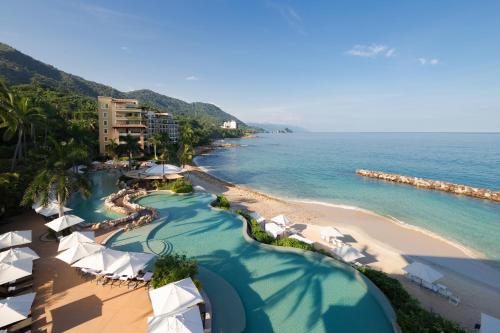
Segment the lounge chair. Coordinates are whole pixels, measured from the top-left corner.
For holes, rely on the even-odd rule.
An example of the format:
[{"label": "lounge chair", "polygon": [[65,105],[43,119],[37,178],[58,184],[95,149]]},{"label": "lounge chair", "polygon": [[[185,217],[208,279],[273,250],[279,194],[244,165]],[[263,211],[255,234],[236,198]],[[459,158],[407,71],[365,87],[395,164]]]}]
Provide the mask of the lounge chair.
[{"label": "lounge chair", "polygon": [[141,277],[137,277],[137,280],[144,283],[144,287],[149,287],[149,284],[153,276],[153,273],[151,272],[147,272]]},{"label": "lounge chair", "polygon": [[31,290],[33,286],[33,282],[32,281],[28,281],[28,282],[15,285],[11,286],[0,286],[0,296],[5,297],[13,296],[27,290]]},{"label": "lounge chair", "polygon": [[16,333],[25,332],[32,329],[31,328],[32,323],[32,319],[33,318],[29,317],[25,319],[11,325],[7,327],[5,331],[8,333]]},{"label": "lounge chair", "polygon": [[455,306],[458,306],[460,303],[460,298],[456,297],[458,296],[451,295],[450,297],[449,295],[449,303],[450,303]]}]

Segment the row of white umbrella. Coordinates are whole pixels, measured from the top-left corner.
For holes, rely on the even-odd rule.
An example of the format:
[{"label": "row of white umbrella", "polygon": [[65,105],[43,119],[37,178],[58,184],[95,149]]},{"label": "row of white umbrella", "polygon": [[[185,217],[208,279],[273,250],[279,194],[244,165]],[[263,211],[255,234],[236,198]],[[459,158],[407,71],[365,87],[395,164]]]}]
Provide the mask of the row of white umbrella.
[{"label": "row of white umbrella", "polygon": [[203,298],[196,287],[191,278],[186,278],[149,291],[149,294],[152,305],[154,316],[148,317],[148,333],[183,333],[187,332],[198,333],[203,333],[203,326],[199,309],[197,305],[203,302]]},{"label": "row of white umbrella", "polygon": [[[31,230],[24,230],[20,231],[12,231],[0,235],[0,249],[11,248],[0,253],[0,285],[14,281],[32,274],[33,264],[33,260],[40,258],[30,247],[22,247],[12,248],[15,246],[23,245],[31,243],[32,237]],[[0,300],[0,328],[27,318],[31,311],[31,309],[36,293],[33,292],[17,296],[10,297]]]}]

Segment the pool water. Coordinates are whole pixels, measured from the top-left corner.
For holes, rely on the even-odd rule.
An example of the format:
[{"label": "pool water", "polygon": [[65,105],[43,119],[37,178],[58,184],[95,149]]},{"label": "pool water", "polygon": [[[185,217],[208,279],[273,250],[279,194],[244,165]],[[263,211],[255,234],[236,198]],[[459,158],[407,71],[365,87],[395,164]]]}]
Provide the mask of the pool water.
[{"label": "pool water", "polygon": [[[195,257],[201,266],[219,275],[235,289],[243,303],[246,319],[245,332],[392,332],[392,327],[383,307],[372,288],[361,275],[348,267],[326,257],[311,253],[305,254],[293,251],[270,249],[244,238],[242,232],[242,220],[232,213],[213,210],[208,205],[214,199],[207,192],[180,196],[163,193],[156,193],[143,198],[138,201],[141,205],[150,206],[158,209],[161,216],[169,216],[162,222],[156,222],[156,227],[141,228],[114,236],[107,245],[122,250],[153,252],[157,249],[163,253],[177,252]],[[221,316],[223,309],[214,308],[213,332],[221,332]],[[209,298],[224,297],[223,294],[209,294]]]}]

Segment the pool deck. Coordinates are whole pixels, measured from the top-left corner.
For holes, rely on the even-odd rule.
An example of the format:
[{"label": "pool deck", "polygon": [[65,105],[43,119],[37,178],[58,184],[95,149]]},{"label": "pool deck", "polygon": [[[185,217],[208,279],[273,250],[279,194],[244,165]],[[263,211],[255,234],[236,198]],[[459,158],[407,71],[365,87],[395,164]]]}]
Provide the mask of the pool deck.
[{"label": "pool deck", "polygon": [[[146,288],[140,288],[133,290],[122,287],[99,286],[92,282],[87,281],[78,275],[75,269],[54,257],[57,253],[57,242],[42,242],[39,237],[46,232],[45,221],[39,216],[30,212],[10,218],[0,225],[0,233],[12,230],[24,230],[31,229],[33,242],[29,245],[41,258],[34,261],[34,287],[36,295],[32,310],[33,327],[32,331],[37,332],[132,332],[146,332],[147,326],[147,317],[153,314]],[[106,238],[109,233],[96,236],[98,242]]]}]

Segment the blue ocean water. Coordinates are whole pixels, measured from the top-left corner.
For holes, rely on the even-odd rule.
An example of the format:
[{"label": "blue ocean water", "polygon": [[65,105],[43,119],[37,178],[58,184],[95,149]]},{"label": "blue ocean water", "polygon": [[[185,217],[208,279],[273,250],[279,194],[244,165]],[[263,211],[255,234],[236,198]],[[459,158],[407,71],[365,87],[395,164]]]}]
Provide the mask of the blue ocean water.
[{"label": "blue ocean water", "polygon": [[430,133],[294,133],[290,134],[262,134],[256,139],[227,140],[243,145],[239,148],[221,149],[195,159],[198,164],[207,168],[209,172],[220,178],[283,197],[349,205],[371,210],[384,215],[389,215],[409,224],[424,228],[483,253],[489,258],[500,261],[500,203],[460,196],[437,191],[430,191],[399,184],[364,178],[356,175],[355,170],[361,168],[447,181],[500,191],[500,134]]}]

